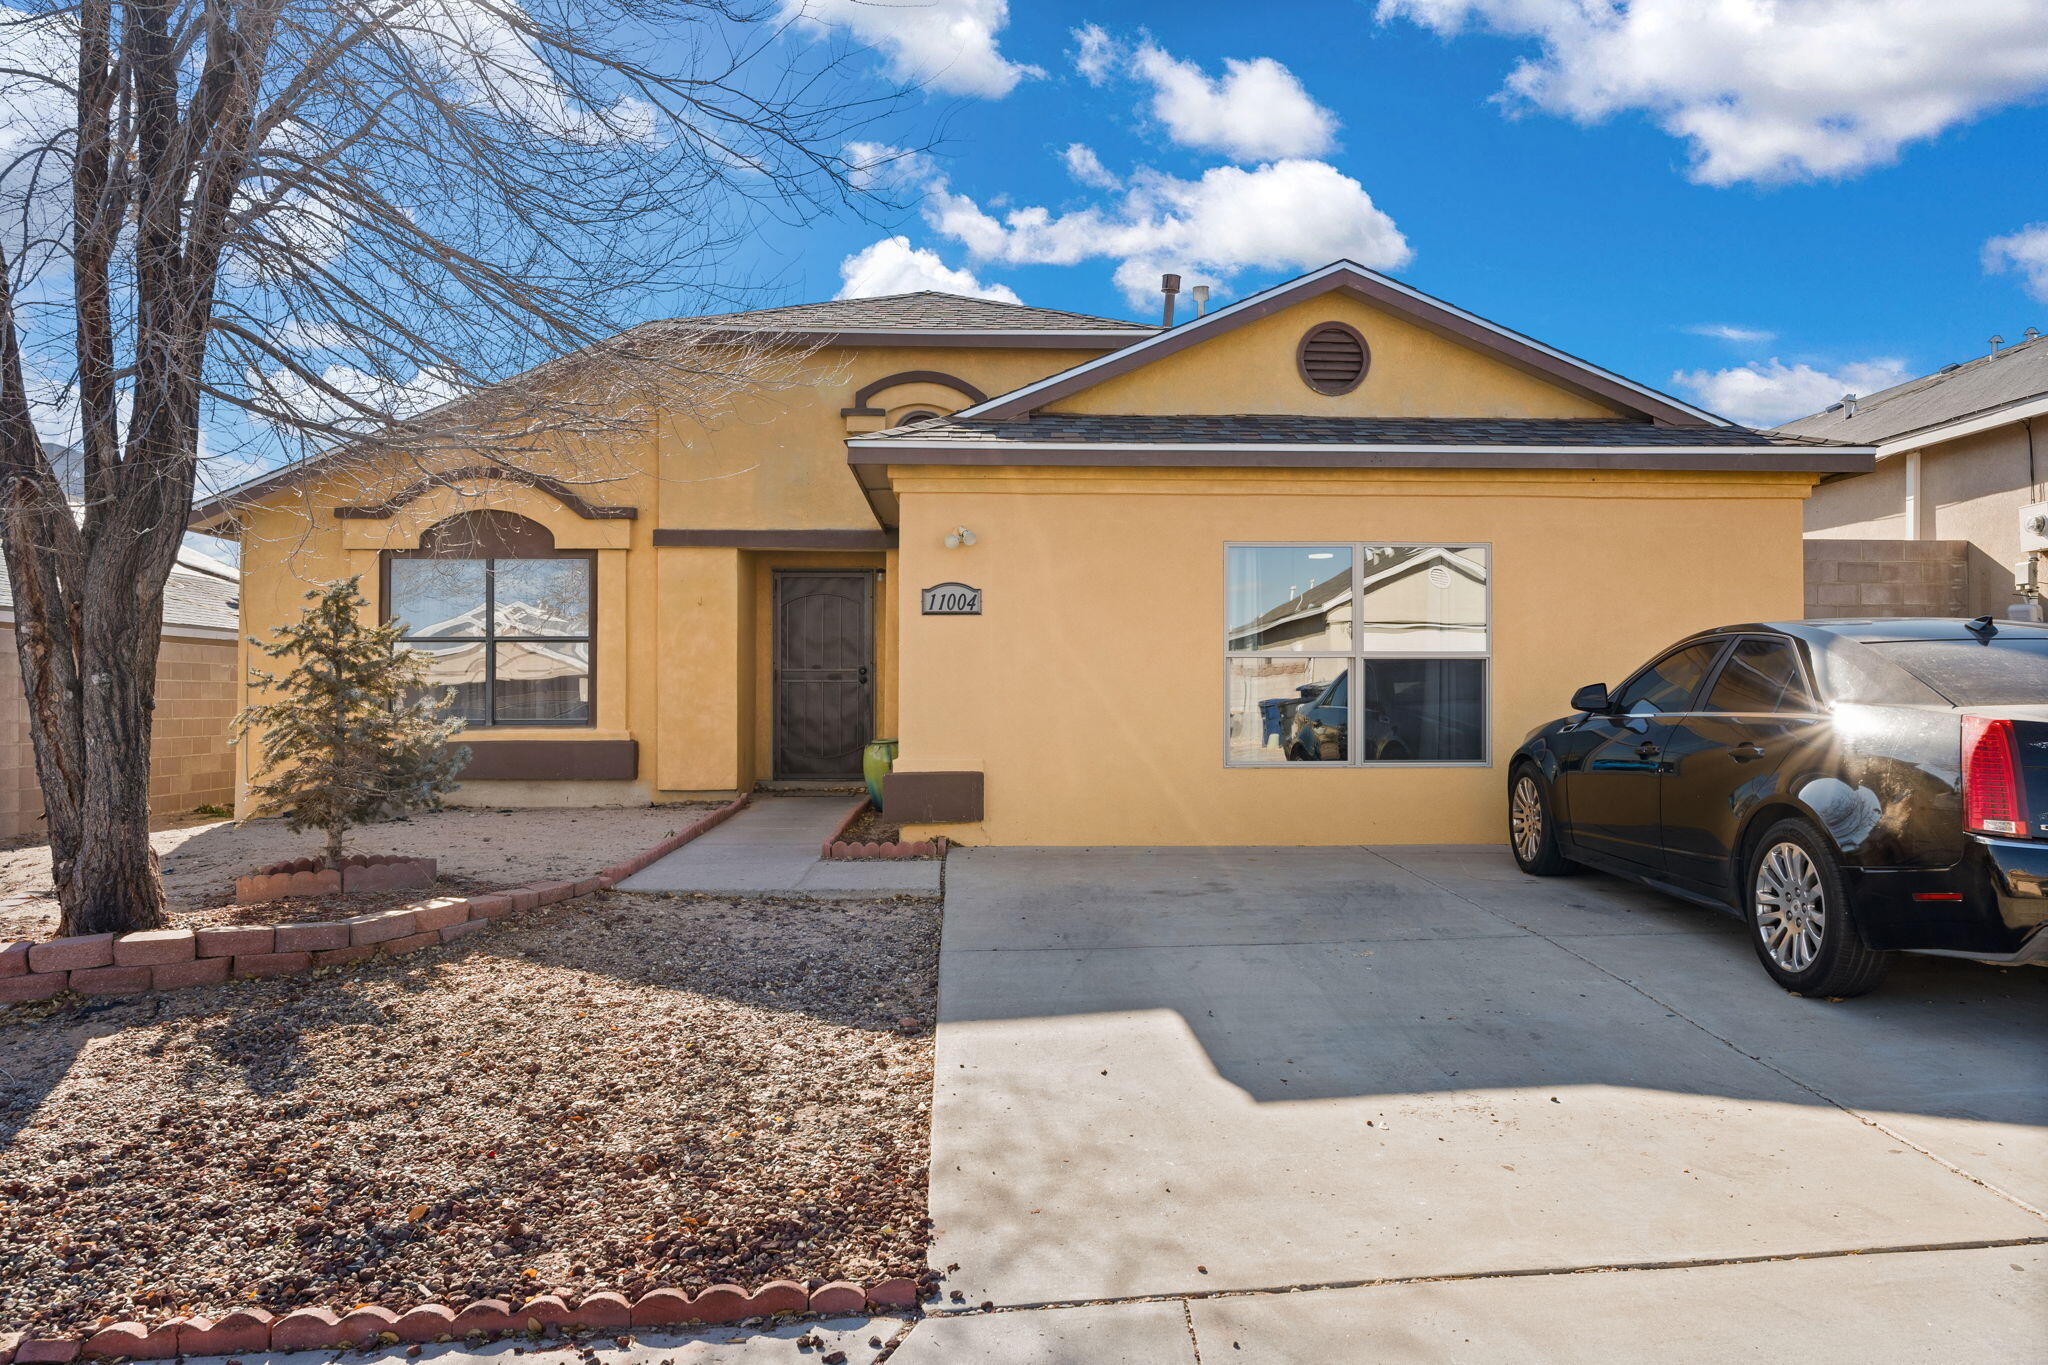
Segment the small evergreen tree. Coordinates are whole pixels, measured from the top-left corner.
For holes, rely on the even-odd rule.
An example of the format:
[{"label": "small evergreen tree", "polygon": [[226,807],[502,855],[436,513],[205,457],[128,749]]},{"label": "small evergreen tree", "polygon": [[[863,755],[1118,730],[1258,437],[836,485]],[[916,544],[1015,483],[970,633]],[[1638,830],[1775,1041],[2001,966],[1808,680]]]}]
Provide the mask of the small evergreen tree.
[{"label": "small evergreen tree", "polygon": [[402,623],[364,624],[365,601],[354,576],[306,595],[310,604],[298,623],[278,629],[274,643],[253,642],[273,659],[296,661],[283,678],[252,669],[255,682],[283,693],[280,701],[245,708],[235,721],[236,740],[254,730],[260,733],[260,769],[248,792],[259,815],[282,814],[291,831],[324,830],[327,866],[340,867],[345,836],[350,827],[408,810],[436,806],[470,756],[469,748],[448,744],[464,723],[445,714],[453,693],[418,695],[425,684],[425,659],[398,646]]}]

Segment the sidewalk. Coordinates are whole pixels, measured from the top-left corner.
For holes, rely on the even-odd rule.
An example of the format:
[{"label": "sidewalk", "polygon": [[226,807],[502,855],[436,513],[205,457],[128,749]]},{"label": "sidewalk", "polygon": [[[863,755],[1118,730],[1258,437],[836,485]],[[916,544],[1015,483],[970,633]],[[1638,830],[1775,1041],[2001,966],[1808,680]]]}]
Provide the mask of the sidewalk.
[{"label": "sidewalk", "polygon": [[620,883],[617,889],[628,892],[687,892],[740,895],[791,895],[832,898],[941,894],[941,864],[938,860],[831,861],[820,858],[819,849],[855,803],[851,797],[760,796],[732,818]]}]

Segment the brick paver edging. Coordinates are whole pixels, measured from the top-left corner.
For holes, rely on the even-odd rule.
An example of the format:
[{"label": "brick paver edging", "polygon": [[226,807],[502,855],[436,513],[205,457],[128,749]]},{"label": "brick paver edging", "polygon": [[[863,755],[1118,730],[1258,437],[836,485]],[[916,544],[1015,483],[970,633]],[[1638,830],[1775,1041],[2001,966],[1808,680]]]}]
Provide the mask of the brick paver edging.
[{"label": "brick paver edging", "polygon": [[400,1311],[371,1305],[342,1309],[307,1307],[279,1316],[257,1308],[233,1309],[218,1317],[189,1316],[154,1323],[120,1322],[87,1333],[59,1336],[0,1333],[0,1365],[62,1365],[83,1357],[159,1360],[177,1357],[333,1349],[550,1333],[615,1333],[625,1330],[726,1324],[750,1318],[813,1313],[826,1316],[915,1307],[927,1291],[910,1278],[894,1278],[867,1285],[837,1280],[811,1289],[790,1280],[771,1281],[750,1293],[734,1285],[713,1285],[694,1296],[684,1289],[656,1288],[633,1300],[610,1290],[585,1296],[573,1306],[556,1294],[539,1295],[515,1307],[508,1300],[479,1299],[458,1310],[435,1302]]},{"label": "brick paver edging", "polygon": [[484,929],[510,912],[574,899],[614,885],[730,818],[749,802],[743,794],[650,849],[587,879],[539,883],[475,896],[437,898],[406,907],[337,920],[266,926],[214,926],[0,943],[0,1006],[51,999],[68,991],[94,996],[126,996],[297,974],[440,946]]},{"label": "brick paver edging", "polygon": [[910,842],[850,842],[845,839],[846,834],[864,813],[873,808],[871,800],[864,800],[851,810],[822,845],[821,856],[828,860],[886,860],[941,856],[946,851],[947,841],[943,836],[933,840]]}]

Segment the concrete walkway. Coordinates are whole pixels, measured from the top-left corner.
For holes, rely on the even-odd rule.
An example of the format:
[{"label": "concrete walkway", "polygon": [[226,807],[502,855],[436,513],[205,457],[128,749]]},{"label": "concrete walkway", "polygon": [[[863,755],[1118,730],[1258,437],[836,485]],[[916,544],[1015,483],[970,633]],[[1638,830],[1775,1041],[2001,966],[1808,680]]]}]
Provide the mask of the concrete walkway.
[{"label": "concrete walkway", "polygon": [[2038,1041],[2048,1010],[2048,972],[1910,958],[1877,995],[1839,1004],[1789,997],[1765,978],[1734,921],[1603,877],[1525,879],[1497,849],[956,850],[949,866],[934,1117],[933,1256],[967,1306],[917,1325],[892,1359],[898,1365],[991,1361],[1448,1360],[2039,1359],[2048,1347],[2048,1067]]},{"label": "concrete walkway", "polygon": [[630,892],[692,892],[739,895],[785,894],[829,898],[940,894],[942,863],[936,860],[838,861],[820,859],[819,849],[855,804],[854,798],[839,796],[758,796],[735,816],[620,883],[618,889]]}]

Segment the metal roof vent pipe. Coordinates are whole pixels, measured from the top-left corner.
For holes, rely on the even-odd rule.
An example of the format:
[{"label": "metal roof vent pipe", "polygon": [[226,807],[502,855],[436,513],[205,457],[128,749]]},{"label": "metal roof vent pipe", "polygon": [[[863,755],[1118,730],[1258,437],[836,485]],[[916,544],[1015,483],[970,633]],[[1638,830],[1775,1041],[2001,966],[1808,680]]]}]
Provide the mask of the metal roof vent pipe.
[{"label": "metal roof vent pipe", "polygon": [[1852,392],[1843,394],[1841,404],[1846,418],[1852,418],[1857,415],[1858,405],[1858,395]]},{"label": "metal roof vent pipe", "polygon": [[1162,276],[1161,290],[1164,297],[1163,310],[1163,326],[1170,329],[1175,323],[1175,298],[1181,289],[1181,278],[1178,274],[1167,273]]},{"label": "metal roof vent pipe", "polygon": [[1192,287],[1190,293],[1196,308],[1196,314],[1198,319],[1205,315],[1207,302],[1210,295],[1210,286],[1203,284],[1199,284]]},{"label": "metal roof vent pipe", "polygon": [[1994,334],[1989,339],[1989,344],[1991,348],[1990,354],[1994,356],[1998,355],[2000,348],[2004,343],[2004,338],[1998,334]]},{"label": "metal roof vent pipe", "polygon": [[[2038,339],[2040,335],[2039,329],[2032,327],[2027,327],[2023,333],[2023,342],[2031,342]],[[1202,292],[1199,288],[1197,291],[1198,297]]]}]

